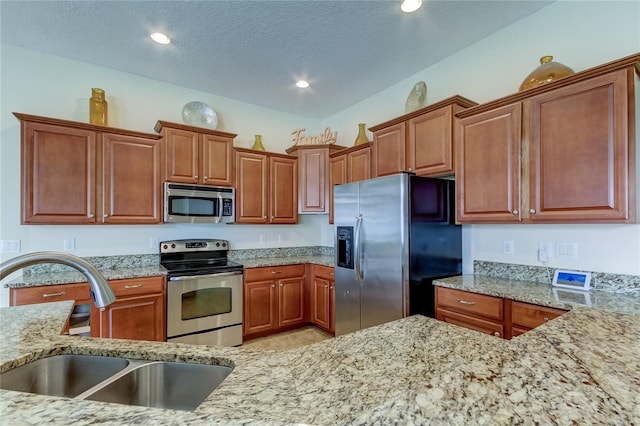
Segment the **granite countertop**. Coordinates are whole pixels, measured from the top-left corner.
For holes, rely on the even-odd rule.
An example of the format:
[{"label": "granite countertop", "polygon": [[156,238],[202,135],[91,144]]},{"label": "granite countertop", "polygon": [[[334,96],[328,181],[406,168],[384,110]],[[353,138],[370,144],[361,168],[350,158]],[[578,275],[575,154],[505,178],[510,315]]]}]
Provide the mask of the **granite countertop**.
[{"label": "granite countertop", "polygon": [[225,424],[266,425],[303,424],[318,425],[381,424],[640,424],[640,314],[626,315],[593,308],[577,308],[515,339],[508,341],[418,315],[285,352],[166,343],[61,336],[60,332],[72,307],[71,301],[0,309],[0,372],[38,358],[65,353],[97,354],[140,359],[183,361],[234,366],[233,373],[193,412],[148,408],[44,396],[0,390],[0,410],[3,422],[9,424],[89,424],[103,422],[114,424]]},{"label": "granite countertop", "polygon": [[[16,278],[3,285],[8,288],[16,288],[86,282],[86,277],[82,274],[73,270],[61,272],[52,272],[44,271],[40,273],[27,274]],[[307,256],[287,256],[269,257],[249,259],[230,259],[241,264],[246,268],[250,268],[268,266],[276,266],[311,263],[334,267],[334,257],[326,255],[309,255]],[[166,275],[168,271],[157,263],[153,265],[114,268],[108,267],[97,267],[107,280],[126,279],[153,276]]]},{"label": "granite countertop", "polygon": [[434,285],[505,298],[519,301],[568,310],[583,306],[592,307],[606,311],[627,314],[635,314],[640,312],[640,292],[628,293],[616,293],[604,291],[590,291],[584,292],[570,289],[556,288],[548,284],[528,281],[510,279],[481,275],[463,275],[447,278],[434,280]]}]

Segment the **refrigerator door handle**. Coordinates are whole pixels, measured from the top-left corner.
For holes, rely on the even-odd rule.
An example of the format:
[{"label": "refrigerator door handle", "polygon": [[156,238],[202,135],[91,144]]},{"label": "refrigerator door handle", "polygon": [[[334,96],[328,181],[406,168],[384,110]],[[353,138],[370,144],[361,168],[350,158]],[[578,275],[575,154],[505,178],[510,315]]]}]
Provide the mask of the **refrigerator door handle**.
[{"label": "refrigerator door handle", "polygon": [[361,243],[360,234],[362,222],[362,215],[360,214],[356,217],[355,240],[355,253],[354,251],[356,276],[360,285],[364,284],[363,283],[363,277],[361,267]]}]

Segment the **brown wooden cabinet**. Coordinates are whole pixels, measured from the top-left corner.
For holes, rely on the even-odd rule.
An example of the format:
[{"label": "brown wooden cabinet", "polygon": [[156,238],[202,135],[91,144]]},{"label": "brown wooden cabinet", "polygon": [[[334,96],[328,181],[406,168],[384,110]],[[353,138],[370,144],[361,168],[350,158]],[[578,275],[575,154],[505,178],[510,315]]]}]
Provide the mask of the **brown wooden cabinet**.
[{"label": "brown wooden cabinet", "polygon": [[162,178],[160,164],[162,153],[162,144],[159,136],[50,118],[14,113],[21,123],[21,167],[22,179],[21,224],[153,224],[161,222],[161,208]]},{"label": "brown wooden cabinet", "polygon": [[335,275],[333,267],[318,265],[314,264],[311,269],[312,273],[311,298],[312,298],[310,309],[310,322],[322,329],[331,333],[335,333]]},{"label": "brown wooden cabinet", "polygon": [[239,148],[235,148],[236,196],[236,222],[251,224],[297,224],[298,214],[297,169],[296,158],[291,156]]},{"label": "brown wooden cabinet", "polygon": [[[108,306],[102,311],[95,307],[91,299],[89,286],[87,282],[16,288],[10,289],[10,300],[11,306],[15,306],[67,300],[74,300],[77,307],[87,306],[86,312],[90,315],[89,325],[91,337],[101,337],[143,340],[166,341],[165,276],[154,276],[130,279],[109,280],[109,284],[116,296],[116,301]],[[81,314],[85,312],[82,308]]]},{"label": "brown wooden cabinet", "polygon": [[567,312],[564,310],[515,301],[508,301],[510,304],[510,334],[509,338],[518,336],[547,322],[552,319],[562,315]]},{"label": "brown wooden cabinet", "polygon": [[163,135],[166,151],[166,159],[165,166],[166,180],[172,182],[218,186],[232,186],[234,177],[233,170],[233,139],[238,135],[225,132],[163,121],[158,121],[154,129]]},{"label": "brown wooden cabinet", "polygon": [[165,278],[161,276],[130,279],[114,280],[109,281],[117,300],[102,311],[92,305],[91,322],[91,337],[99,337],[159,341],[166,341],[166,305]]},{"label": "brown wooden cabinet", "polygon": [[441,287],[436,286],[436,319],[485,333],[508,339],[515,337],[541,325],[550,320],[568,312],[565,310],[505,299],[500,297],[484,295],[460,290]]},{"label": "brown wooden cabinet", "polygon": [[505,337],[504,314],[504,302],[502,298],[491,296],[477,294],[448,288],[436,287],[436,319],[454,324],[499,337]]},{"label": "brown wooden cabinet", "polygon": [[454,149],[456,112],[478,104],[461,96],[454,96],[447,99],[370,128],[374,135],[373,144],[373,176],[378,177],[393,174],[404,171],[411,171],[420,176],[440,176],[454,173]]},{"label": "brown wooden cabinet", "polygon": [[296,145],[286,150],[287,154],[297,157],[298,173],[298,211],[301,214],[316,213],[326,213],[329,208],[330,176],[329,165],[329,155],[340,150],[345,149],[345,147],[332,144],[325,145]]},{"label": "brown wooden cabinet", "polygon": [[244,277],[243,330],[243,339],[248,339],[266,335],[298,327],[306,323],[304,290],[305,274],[305,265],[287,265],[285,266],[250,268],[245,269]]},{"label": "brown wooden cabinet", "polygon": [[635,132],[634,64],[640,56],[632,57],[579,73],[548,84],[460,112],[457,146],[457,218],[459,223],[536,223],[589,222],[611,223],[636,221]]},{"label": "brown wooden cabinet", "polygon": [[330,181],[329,192],[329,223],[334,223],[333,198],[333,185],[355,182],[365,180],[371,178],[371,143],[367,143],[358,145],[338,151],[330,155],[329,166]]}]

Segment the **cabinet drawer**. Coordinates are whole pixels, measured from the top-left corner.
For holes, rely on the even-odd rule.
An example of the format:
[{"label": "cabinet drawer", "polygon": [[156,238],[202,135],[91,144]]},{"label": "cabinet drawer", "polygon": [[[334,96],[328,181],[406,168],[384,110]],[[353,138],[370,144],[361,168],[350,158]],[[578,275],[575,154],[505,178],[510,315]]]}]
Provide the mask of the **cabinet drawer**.
[{"label": "cabinet drawer", "polygon": [[158,293],[162,293],[164,289],[164,276],[156,276],[152,277],[145,277],[128,279],[112,280],[108,282],[117,298],[124,297],[131,295],[145,294]]},{"label": "cabinet drawer", "polygon": [[436,318],[441,321],[460,326],[473,330],[482,332],[486,334],[492,335],[503,338],[504,336],[504,327],[501,323],[497,323],[490,321],[442,309],[438,308],[436,311]]},{"label": "cabinet drawer", "polygon": [[245,269],[244,274],[245,281],[253,282],[254,281],[275,280],[283,278],[302,277],[305,275],[305,264],[300,264],[298,265],[288,265],[268,267],[250,268]]},{"label": "cabinet drawer", "polygon": [[318,265],[314,264],[313,267],[313,274],[315,277],[322,278],[329,280],[334,280],[335,278],[335,271],[333,267],[330,267],[322,265]]},{"label": "cabinet drawer", "polygon": [[537,327],[552,319],[564,314],[566,311],[558,309],[520,302],[511,301],[511,323],[530,328]]},{"label": "cabinet drawer", "polygon": [[75,283],[73,284],[50,285],[24,288],[12,288],[10,291],[11,306],[25,305],[58,301],[73,300],[77,302],[88,302],[91,300],[89,283]]},{"label": "cabinet drawer", "polygon": [[443,307],[454,311],[476,315],[478,315],[499,321],[503,321],[503,298],[477,294],[448,288],[436,287],[436,306]]}]

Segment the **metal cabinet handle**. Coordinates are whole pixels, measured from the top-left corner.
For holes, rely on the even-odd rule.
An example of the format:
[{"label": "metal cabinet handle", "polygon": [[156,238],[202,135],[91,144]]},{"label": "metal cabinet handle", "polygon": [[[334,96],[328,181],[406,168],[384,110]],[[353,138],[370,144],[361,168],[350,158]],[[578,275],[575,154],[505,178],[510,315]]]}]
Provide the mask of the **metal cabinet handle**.
[{"label": "metal cabinet handle", "polygon": [[330,286],[326,285],[323,287],[327,288]]},{"label": "metal cabinet handle", "polygon": [[500,332],[494,332],[494,336],[500,337]]},{"label": "metal cabinet handle", "polygon": [[88,218],[94,218],[94,214],[90,213],[88,214]]},{"label": "metal cabinet handle", "polygon": [[548,322],[549,320],[549,318],[547,317],[545,317],[543,318],[544,322]]},{"label": "metal cabinet handle", "polygon": [[333,290],[334,288],[334,286],[330,286],[330,290]]},{"label": "metal cabinet handle", "polygon": [[195,175],[194,178],[197,179],[198,179],[198,175]]},{"label": "metal cabinet handle", "polygon": [[275,284],[273,284],[272,283],[271,288],[275,288]]},{"label": "metal cabinet handle", "polygon": [[462,300],[458,299],[460,300],[457,300],[459,303],[467,305],[475,305],[476,303],[477,302],[473,302]]},{"label": "metal cabinet handle", "polygon": [[282,271],[273,271],[270,273],[275,274],[281,274],[284,272]]},{"label": "metal cabinet handle", "polygon": [[532,209],[529,210],[530,215],[531,214],[535,214],[536,212],[536,210],[532,208]]},{"label": "metal cabinet handle", "polygon": [[280,283],[280,287],[283,287],[283,283]]},{"label": "metal cabinet handle", "polygon": [[124,288],[126,289],[139,288],[143,286],[143,284],[138,284],[136,285],[125,285]]},{"label": "metal cabinet handle", "polygon": [[515,208],[512,212],[513,215],[518,215],[519,213],[520,212],[516,209]]},{"label": "metal cabinet handle", "polygon": [[104,214],[103,217],[106,218],[108,217],[108,214]]},{"label": "metal cabinet handle", "polygon": [[65,293],[63,290],[62,292],[54,293],[46,293],[41,296],[45,298],[61,296],[65,295]]}]

